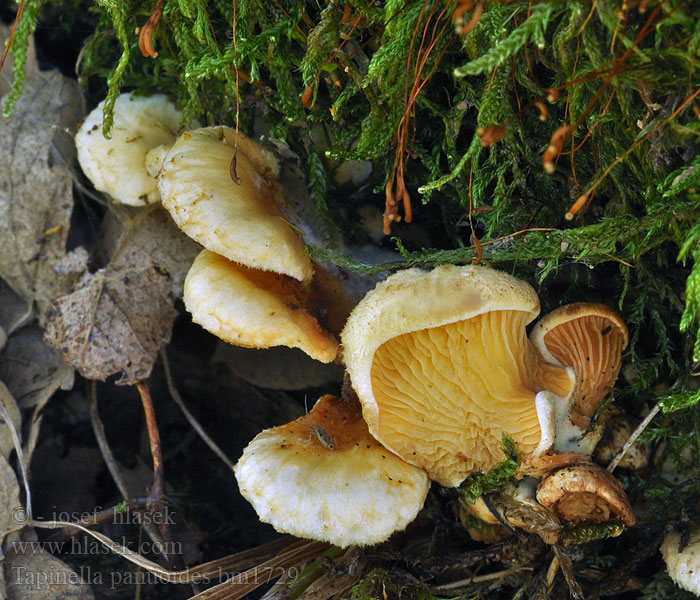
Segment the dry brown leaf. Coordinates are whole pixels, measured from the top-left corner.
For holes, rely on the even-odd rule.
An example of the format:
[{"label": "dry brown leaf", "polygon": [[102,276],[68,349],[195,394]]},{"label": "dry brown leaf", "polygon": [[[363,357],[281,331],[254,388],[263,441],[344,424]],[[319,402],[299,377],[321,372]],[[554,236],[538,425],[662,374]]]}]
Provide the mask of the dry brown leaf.
[{"label": "dry brown leaf", "polygon": [[117,267],[128,265],[130,269],[146,268],[153,265],[170,275],[172,297],[180,297],[185,277],[195,257],[202,248],[177,228],[167,212],[158,206],[138,208],[114,205],[103,221],[99,238],[99,256],[105,265],[112,256],[112,267],[115,260],[119,261]]},{"label": "dry brown leaf", "polygon": [[[9,416],[15,432],[19,435],[21,428],[21,418],[18,406],[12,395],[5,385],[0,380],[0,401]],[[13,439],[10,425],[2,418],[0,418],[0,453],[5,459],[9,459],[10,455],[14,449]]]},{"label": "dry brown leaf", "polygon": [[[34,409],[30,416],[26,415],[29,420],[29,429],[24,431],[26,438],[23,445],[24,458],[28,467],[38,438],[44,406],[53,395],[57,389],[70,390],[74,385],[74,370],[62,362],[59,353],[44,343],[42,330],[35,324],[21,329],[10,336],[5,347],[0,355],[0,381],[4,382],[14,398],[12,402],[17,404],[22,409]],[[0,428],[0,453],[4,447],[5,429]]]},{"label": "dry brown leaf", "polygon": [[89,568],[82,569],[80,574],[72,569],[62,561],[40,548],[31,546],[27,548],[22,552],[18,549],[12,550],[6,554],[3,564],[3,568],[8,596],[8,600],[64,600],[68,598],[76,600],[95,600],[89,585],[81,580],[81,575],[88,577],[95,575]]},{"label": "dry brown leaf", "polygon": [[74,375],[73,369],[62,363],[60,354],[45,344],[42,338],[42,332],[37,326],[33,325],[21,329],[10,336],[0,358],[0,378],[7,386],[22,409],[35,407],[40,410],[57,389],[69,390],[73,387]]},{"label": "dry brown leaf", "polygon": [[17,294],[0,278],[0,324],[9,336],[13,331],[29,322],[33,317],[32,309],[30,304]]},{"label": "dry brown leaf", "polygon": [[21,505],[19,495],[20,491],[16,476],[12,468],[4,457],[0,456],[0,540],[4,540],[8,532],[20,529],[25,523],[27,516]]},{"label": "dry brown leaf", "polygon": [[105,246],[113,252],[109,264],[92,275],[85,277],[75,292],[58,298],[47,315],[46,342],[61,353],[62,359],[77,369],[85,378],[103,380],[112,375],[120,374],[117,384],[130,385],[149,377],[159,349],[169,340],[172,323],[177,314],[172,303],[180,294],[185,273],[199,249],[175,227],[160,207],[148,207],[134,211],[121,211],[121,233],[114,233],[112,224],[108,226]]},{"label": "dry brown leaf", "polygon": [[53,298],[70,290],[85,268],[87,253],[81,247],[67,254],[65,250],[73,204],[71,173],[64,162],[70,151],[70,129],[75,128],[83,115],[82,96],[75,82],[63,77],[57,70],[39,72],[36,63],[27,61],[24,91],[9,119],[0,119],[0,255],[0,276],[22,297],[37,305],[40,319]]}]

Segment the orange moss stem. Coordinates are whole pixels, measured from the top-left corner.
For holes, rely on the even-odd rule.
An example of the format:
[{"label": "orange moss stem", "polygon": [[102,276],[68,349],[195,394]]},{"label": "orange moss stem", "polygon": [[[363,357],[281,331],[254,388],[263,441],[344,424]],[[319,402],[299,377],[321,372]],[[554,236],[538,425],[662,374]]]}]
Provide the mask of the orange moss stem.
[{"label": "orange moss stem", "polygon": [[138,45],[141,52],[144,57],[156,58],[158,54],[152,46],[154,29],[158,23],[162,15],[163,7],[163,0],[157,0],[156,4],[146,23],[138,29],[138,34],[139,38]]},{"label": "orange moss stem", "polygon": [[20,0],[16,13],[15,18],[12,29],[9,36],[7,40],[1,57],[0,58],[0,73],[1,73],[7,56],[12,44],[17,26],[23,9],[24,0]]}]

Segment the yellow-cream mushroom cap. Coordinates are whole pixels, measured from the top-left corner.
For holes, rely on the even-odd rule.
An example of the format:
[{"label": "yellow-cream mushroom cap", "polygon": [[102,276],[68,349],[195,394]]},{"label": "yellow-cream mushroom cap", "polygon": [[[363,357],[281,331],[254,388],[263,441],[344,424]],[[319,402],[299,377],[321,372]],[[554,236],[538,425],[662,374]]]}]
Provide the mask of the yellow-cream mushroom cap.
[{"label": "yellow-cream mushroom cap", "polygon": [[290,278],[272,273],[246,268],[208,250],[203,250],[196,258],[186,278],[184,285],[183,300],[194,321],[224,341],[244,347],[261,348],[284,346],[299,348],[314,359],[327,363],[334,360],[338,351],[338,344],[334,336],[321,327],[315,317],[306,311],[299,296],[300,284]]},{"label": "yellow-cream mushroom cap", "polygon": [[690,531],[685,547],[681,550],[681,533],[673,531],[665,536],[660,549],[670,576],[678,586],[693,593],[700,597],[700,528],[696,526]]},{"label": "yellow-cream mushroom cap", "polygon": [[[309,281],[313,273],[311,262],[305,253],[302,239],[283,217],[281,210],[285,203],[277,180],[278,166],[271,153],[240,133],[237,138],[234,130],[224,127],[210,127],[187,132],[180,136],[164,157],[158,178],[158,184],[163,204],[179,228],[206,248],[231,260],[253,268],[287,275],[301,281]],[[236,159],[236,173],[240,183],[232,181],[231,164],[235,153]]]},{"label": "yellow-cream mushroom cap", "polygon": [[404,462],[379,444],[368,432],[357,402],[324,395],[312,411],[293,422],[261,432],[247,447],[234,469],[241,493],[252,504],[262,521],[272,524],[276,530],[301,537],[330,542],[340,547],[377,544],[385,540],[395,531],[403,530],[416,516],[423,504],[429,488],[429,480],[425,472]]},{"label": "yellow-cream mushroom cap", "polygon": [[568,397],[573,386],[572,374],[565,369],[544,362],[527,339],[524,328],[539,312],[539,301],[531,286],[505,273],[481,266],[440,266],[429,272],[411,269],[394,274],[365,296],[353,311],[341,335],[344,361],[370,430],[379,441],[407,461],[425,469],[432,479],[446,486],[456,486],[473,471],[486,470],[502,459],[502,435],[511,435],[522,452],[543,451],[553,434],[547,425],[544,443],[535,398],[544,388],[561,397]]},{"label": "yellow-cream mushroom cap", "polygon": [[163,93],[141,98],[126,92],[117,98],[114,108],[114,119],[110,140],[103,137],[102,131],[104,100],[87,117],[75,136],[78,159],[83,170],[96,189],[110,195],[117,203],[138,206],[154,203],[160,200],[156,179],[145,170],[146,155],[150,149],[163,144],[172,144],[176,138],[178,127],[182,114]]}]

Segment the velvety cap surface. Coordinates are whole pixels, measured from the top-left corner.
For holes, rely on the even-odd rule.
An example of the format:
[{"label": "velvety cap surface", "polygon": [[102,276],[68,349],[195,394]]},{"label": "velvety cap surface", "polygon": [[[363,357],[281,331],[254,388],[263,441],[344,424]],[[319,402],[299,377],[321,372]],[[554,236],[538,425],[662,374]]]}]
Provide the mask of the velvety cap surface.
[{"label": "velvety cap surface", "polygon": [[102,131],[104,100],[87,117],[77,133],[75,139],[79,162],[84,172],[98,190],[107,194],[119,203],[136,206],[141,206],[160,201],[156,179],[147,173],[145,165],[147,151],[162,144],[171,144],[175,141],[181,114],[167,97],[161,94],[143,97],[125,93],[117,98],[114,108],[114,121],[110,140],[103,137]]},{"label": "velvety cap surface", "polygon": [[325,541],[343,547],[355,544],[370,545],[384,541],[395,531],[402,530],[414,519],[422,506],[429,487],[429,480],[425,472],[406,463],[383,447],[368,433],[358,403],[324,395],[311,412],[291,423],[263,431],[248,446],[234,469],[242,495],[253,505],[261,520],[273,525],[276,530],[301,537]]},{"label": "velvety cap surface", "polygon": [[[157,181],[163,204],[181,230],[208,249],[229,259],[252,268],[284,274],[299,280],[310,280],[313,273],[311,262],[305,253],[302,239],[283,217],[280,210],[284,203],[277,177],[278,167],[271,153],[240,133],[237,143],[234,130],[223,127],[211,127],[188,132],[180,136],[164,157]],[[231,167],[236,142],[236,172],[240,182],[236,183],[232,180]]]}]

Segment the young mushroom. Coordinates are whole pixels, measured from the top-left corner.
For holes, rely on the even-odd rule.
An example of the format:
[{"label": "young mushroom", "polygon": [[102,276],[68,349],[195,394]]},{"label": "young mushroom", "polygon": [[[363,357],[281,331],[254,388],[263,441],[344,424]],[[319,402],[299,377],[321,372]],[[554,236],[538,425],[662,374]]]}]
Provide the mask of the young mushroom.
[{"label": "young mushroom", "polygon": [[309,413],[290,423],[261,432],[247,447],[234,469],[241,493],[252,504],[262,521],[272,524],[277,531],[289,533],[300,537],[326,541],[341,547],[352,545],[370,545],[384,541],[395,531],[403,530],[416,516],[423,504],[429,487],[428,477],[423,470],[409,465],[380,445],[369,433],[356,398],[338,398],[328,395],[321,397]]},{"label": "young mushroom", "polygon": [[314,359],[327,363],[335,360],[338,350],[338,344],[334,336],[321,327],[317,319],[307,310],[309,289],[290,277],[244,267],[206,249],[197,256],[187,275],[184,286],[183,300],[194,321],[224,341],[240,346],[255,348],[266,348],[274,346],[285,346],[299,348]]},{"label": "young mushroom", "polygon": [[594,464],[586,462],[567,466],[545,475],[537,488],[536,497],[538,502],[564,519],[570,521],[578,521],[591,520],[599,522],[618,520],[629,526],[634,525],[635,518],[628,500],[618,481],[606,469]]},{"label": "young mushroom", "polygon": [[619,315],[605,305],[592,303],[575,303],[560,307],[543,317],[532,330],[530,339],[546,360],[552,363],[573,368],[578,378],[578,388],[570,415],[572,423],[585,432],[588,428],[590,421],[616,379],[621,365],[621,354],[628,342],[628,330]]},{"label": "young mushroom", "polygon": [[104,139],[102,131],[104,100],[87,117],[75,136],[78,159],[83,171],[97,190],[106,193],[117,203],[138,206],[160,202],[156,179],[147,172],[145,164],[148,151],[162,144],[171,144],[175,141],[182,114],[165,95],[138,96],[126,92],[118,97],[114,106],[114,119],[110,139]]},{"label": "young mushroom", "polygon": [[[522,453],[544,453],[553,442],[552,421],[561,407],[566,408],[576,385],[572,370],[545,362],[526,337],[525,327],[539,312],[539,302],[533,288],[509,275],[481,266],[441,266],[428,273],[412,268],[390,276],[363,299],[353,311],[341,335],[344,360],[354,388],[362,404],[364,417],[373,436],[407,462],[425,469],[431,478],[446,487],[456,486],[475,470],[486,471],[502,459],[502,435],[508,433]],[[545,389],[552,395],[537,396]],[[537,412],[549,421],[541,423]]]},{"label": "young mushroom", "polygon": [[[537,502],[535,494],[535,480],[526,477],[516,485],[512,481],[498,492],[480,497],[472,504],[461,498],[459,504],[460,516],[464,511],[489,525],[502,525],[501,533],[506,529],[517,528],[537,535],[547,544],[551,545],[557,543],[563,527],[556,515]],[[470,535],[474,539],[472,532],[468,529]]]}]

